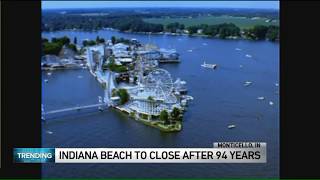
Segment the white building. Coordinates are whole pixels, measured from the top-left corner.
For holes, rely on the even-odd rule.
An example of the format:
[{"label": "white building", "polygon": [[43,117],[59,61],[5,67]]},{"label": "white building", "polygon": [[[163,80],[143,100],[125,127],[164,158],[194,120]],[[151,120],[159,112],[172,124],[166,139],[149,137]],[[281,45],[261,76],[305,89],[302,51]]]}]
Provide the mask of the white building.
[{"label": "white building", "polygon": [[129,47],[129,46],[122,43],[118,43],[116,44],[112,47],[113,49],[113,51],[127,51]]},{"label": "white building", "polygon": [[133,59],[131,58],[116,58],[115,60],[116,64],[122,65],[120,64],[125,64],[133,62]]},{"label": "white building", "polygon": [[[101,68],[103,57],[105,53],[105,49],[104,45],[95,45],[97,46],[93,46],[87,47],[87,64],[90,69],[90,70],[94,71],[97,69],[95,69],[97,64],[101,65],[97,68]],[[94,57],[94,53],[97,53],[98,57],[97,58],[99,59],[95,59]]]},{"label": "white building", "polygon": [[93,60],[93,53],[91,49],[89,48],[87,48],[87,65],[91,71],[95,65],[94,61]]},{"label": "white building", "polygon": [[90,50],[98,52],[102,55],[104,55],[105,51],[104,53],[105,49],[104,45],[94,45],[96,46],[92,46],[88,47]]}]

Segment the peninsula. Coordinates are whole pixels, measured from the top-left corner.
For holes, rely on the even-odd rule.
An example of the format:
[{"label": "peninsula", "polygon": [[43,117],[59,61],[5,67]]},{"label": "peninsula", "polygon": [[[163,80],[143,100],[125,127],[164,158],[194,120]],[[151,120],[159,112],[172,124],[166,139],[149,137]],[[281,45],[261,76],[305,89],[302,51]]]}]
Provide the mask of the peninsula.
[{"label": "peninsula", "polygon": [[[159,63],[180,63],[179,54],[175,49],[164,49],[152,44],[142,44],[136,39],[126,39],[113,37],[109,40],[105,40],[98,36],[96,40],[85,40],[81,46],[70,43],[69,37],[55,38],[50,41],[46,39],[43,40],[43,49],[45,56],[43,57],[42,66],[45,70],[53,70],[59,68],[69,68],[73,63],[72,67],[86,68],[94,76],[104,89],[104,97],[102,101],[106,106],[114,108],[126,113],[132,118],[147,125],[154,127],[166,132],[180,131],[182,128],[183,114],[189,102],[193,98],[187,94],[186,82],[178,78],[174,80],[168,71],[158,67]],[[61,53],[61,51],[66,52],[74,52],[73,56],[61,58],[56,55],[65,56],[66,53]],[[59,62],[54,62],[50,61],[54,57]],[[55,50],[55,46],[61,48]],[[71,50],[75,45],[75,51]],[[60,63],[67,61],[67,64]]]}]

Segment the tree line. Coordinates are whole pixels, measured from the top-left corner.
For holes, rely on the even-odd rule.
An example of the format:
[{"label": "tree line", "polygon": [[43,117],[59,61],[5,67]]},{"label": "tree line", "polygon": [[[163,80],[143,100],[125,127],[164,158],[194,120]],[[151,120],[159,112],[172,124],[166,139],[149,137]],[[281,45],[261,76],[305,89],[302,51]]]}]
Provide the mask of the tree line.
[{"label": "tree line", "polygon": [[[52,38],[50,42],[49,39],[45,38],[42,38],[42,54],[45,55],[49,54],[52,55],[59,55],[60,52],[63,47],[69,48],[75,52],[78,52],[78,50],[76,46],[77,42],[77,37],[74,37],[73,42],[72,44],[71,41],[67,36],[62,36],[64,37],[56,38]],[[85,47],[86,46],[90,46],[105,42],[105,39],[98,36],[97,35],[96,40],[86,40],[82,41],[82,45]]]},{"label": "tree line", "polygon": [[[157,24],[145,22],[142,17],[138,15],[126,16],[121,15],[117,16],[84,16],[69,14],[70,15],[51,14],[43,16],[42,31],[51,31],[71,29],[88,30],[98,30],[106,27],[111,28],[117,29],[121,31],[138,32],[148,32],[157,33],[161,32],[180,33],[187,31],[190,35],[197,34],[201,34],[209,36],[221,38],[236,37],[244,37],[242,38],[257,40],[266,39],[274,41],[279,39],[279,26],[270,25],[272,26],[257,25],[251,28],[242,30],[239,27],[232,23],[225,23],[213,25],[202,24],[193,26],[187,27],[183,24],[178,22],[170,23],[165,26],[161,24]],[[88,43],[92,45],[94,41]]]},{"label": "tree line", "polygon": [[280,39],[279,28],[279,26],[270,25],[270,26],[257,25],[252,28],[248,29],[244,29],[244,36],[248,38],[249,39],[258,40],[262,40],[266,39],[271,41],[275,41]]},{"label": "tree line", "polygon": [[[71,42],[70,44],[70,39],[66,36],[59,38],[53,38],[52,37],[51,42],[47,39],[46,38],[42,38],[42,54],[46,55],[47,54],[55,55],[59,55],[60,52],[63,46],[64,46],[76,52],[77,52],[76,43],[72,44]],[[75,37],[74,42],[76,42],[77,41]]]},{"label": "tree line", "polygon": [[141,17],[133,16],[127,17],[129,16],[123,17],[124,16],[119,17],[97,16],[93,18],[91,16],[69,15],[64,16],[56,14],[48,14],[50,15],[43,16],[42,31],[54,31],[70,29],[76,29],[89,31],[98,30],[104,28],[112,28],[117,29],[121,31],[144,32],[162,32],[164,28],[162,24],[156,24],[144,22]]},{"label": "tree line", "polygon": [[216,37],[224,39],[230,37],[242,37],[246,39],[258,40],[262,40],[266,39],[272,41],[280,40],[279,39],[279,26],[269,25],[271,26],[257,25],[253,26],[252,28],[241,30],[239,27],[232,23],[225,23],[213,25],[202,24],[198,25],[190,26],[186,28],[185,29],[184,25],[177,22],[173,23],[171,23],[166,26],[166,30],[169,32],[176,33],[180,32],[183,30],[187,30],[186,32],[190,35],[199,34],[206,35],[212,37]]},{"label": "tree line", "polygon": [[240,36],[240,28],[235,25],[236,24],[230,23],[222,23],[224,24],[211,25],[203,24],[195,26],[192,26],[188,27],[188,31],[190,35],[191,34],[199,33],[198,30],[201,30],[200,34],[202,34],[210,36],[223,38],[223,39],[230,36]]},{"label": "tree line", "polygon": [[217,37],[225,39],[225,38],[233,36],[234,37],[241,37],[246,39],[259,40],[263,40],[268,39],[266,40],[274,41],[279,40],[280,36],[279,31],[279,27],[277,26],[272,25],[268,26],[260,25],[255,25],[254,27],[247,29],[245,29],[241,31],[239,27],[238,27],[232,23],[222,23],[224,24],[211,25],[209,26],[205,24],[194,26],[192,26],[188,27],[189,34],[193,34],[198,33],[198,30],[202,30],[200,34],[206,35],[214,37]]}]

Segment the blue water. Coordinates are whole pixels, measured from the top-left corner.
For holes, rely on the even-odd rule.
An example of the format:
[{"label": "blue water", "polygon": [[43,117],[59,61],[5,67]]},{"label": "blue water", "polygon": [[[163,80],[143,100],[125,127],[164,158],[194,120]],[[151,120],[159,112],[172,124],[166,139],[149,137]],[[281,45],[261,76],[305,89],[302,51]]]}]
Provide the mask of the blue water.
[{"label": "blue water", "polygon": [[[190,105],[184,117],[183,131],[176,133],[163,133],[158,130],[134,121],[118,111],[110,109],[103,112],[91,111],[85,112],[76,112],[57,117],[43,124],[43,147],[212,147],[212,142],[227,141],[256,141],[267,142],[267,164],[261,164],[43,164],[43,177],[48,178],[58,177],[62,178],[73,177],[83,178],[94,177],[108,178],[121,177],[132,178],[136,177],[145,178],[149,177],[212,178],[253,177],[275,178],[279,176],[279,96],[277,92],[280,88],[273,85],[279,82],[279,44],[265,41],[224,40],[182,36],[130,34],[104,30],[96,32],[78,32],[66,31],[41,34],[45,38],[60,37],[66,35],[72,39],[76,36],[79,44],[84,39],[95,39],[97,35],[108,40],[113,36],[128,38],[135,38],[144,43],[153,43],[163,48],[175,48],[181,55],[181,63],[160,65],[169,71],[174,79],[179,77],[187,82],[188,94],[194,97],[194,101]],[[98,96],[103,96],[103,89],[87,70],[72,70],[54,71],[51,77],[43,73],[43,79],[49,79],[49,83],[43,83],[43,100],[46,110],[58,109],[78,105],[93,104],[98,102]],[[208,63],[215,63],[219,66],[215,71],[201,67],[204,60]],[[246,87],[242,86],[245,81],[252,81],[253,85]],[[226,127],[230,124],[235,124],[237,128],[231,129]],[[262,101],[255,99],[261,95],[267,99]],[[269,105],[269,101],[274,101],[274,106]],[[251,54],[252,58],[245,57],[246,54]],[[234,49],[239,47],[243,51],[238,51]],[[190,48],[194,52],[187,52]],[[77,78],[80,74],[83,78]]]}]

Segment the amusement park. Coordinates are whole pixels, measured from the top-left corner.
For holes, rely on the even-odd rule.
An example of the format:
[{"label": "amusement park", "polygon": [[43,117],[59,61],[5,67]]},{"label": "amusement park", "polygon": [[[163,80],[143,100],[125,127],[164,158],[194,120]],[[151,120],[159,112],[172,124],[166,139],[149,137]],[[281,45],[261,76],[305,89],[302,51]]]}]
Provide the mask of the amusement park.
[{"label": "amusement park", "polygon": [[[187,91],[186,82],[178,78],[174,80],[169,72],[163,68],[159,68],[159,63],[180,63],[179,54],[175,49],[167,49],[159,48],[153,44],[141,44],[137,39],[123,40],[117,43],[110,40],[97,44],[89,46],[77,47],[81,53],[77,58],[81,60],[74,60],[74,65],[86,69],[94,76],[101,85],[104,90],[104,97],[99,97],[99,103],[97,104],[46,112],[42,106],[42,116],[45,120],[47,115],[62,112],[87,108],[97,107],[101,112],[105,108],[111,107],[126,113],[132,118],[143,123],[167,132],[181,131],[182,127],[183,114],[186,110],[189,101],[194,99],[192,96],[187,95]],[[54,70],[56,66],[51,64],[46,61],[41,64],[47,68],[44,70]]]}]

